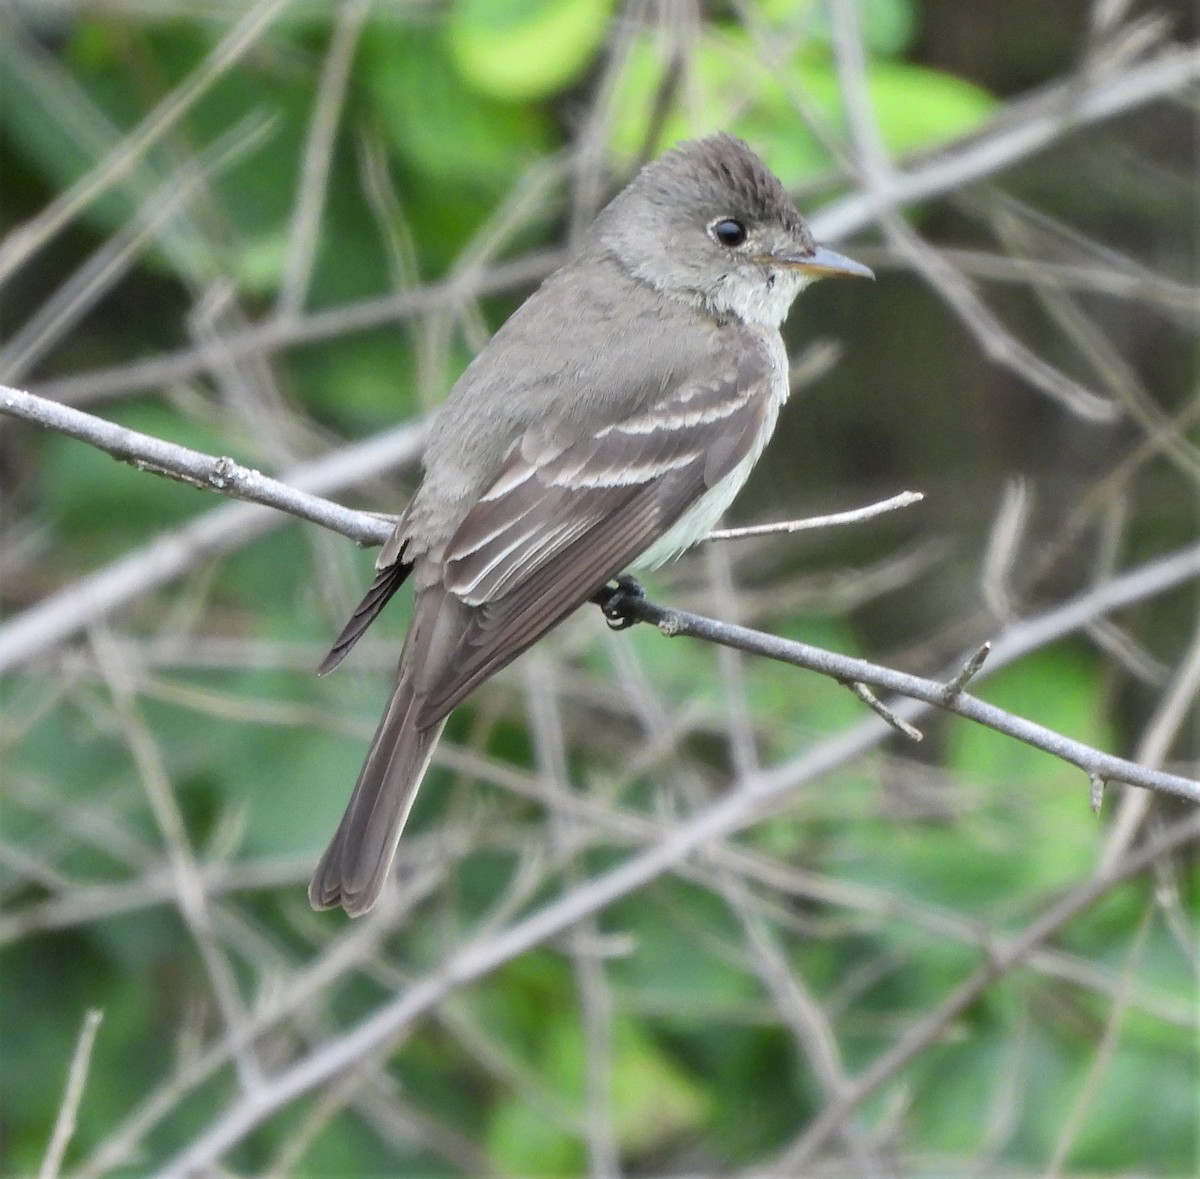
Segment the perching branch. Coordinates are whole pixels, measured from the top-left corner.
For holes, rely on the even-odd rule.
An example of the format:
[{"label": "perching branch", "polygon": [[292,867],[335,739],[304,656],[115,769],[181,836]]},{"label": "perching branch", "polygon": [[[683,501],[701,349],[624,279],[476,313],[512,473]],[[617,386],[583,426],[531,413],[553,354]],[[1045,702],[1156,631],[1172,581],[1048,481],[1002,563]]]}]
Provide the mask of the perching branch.
[{"label": "perching branch", "polygon": [[[680,610],[661,606],[637,595],[626,595],[620,606],[627,619],[655,624],[663,635],[694,637],[826,675],[846,684],[863,684],[957,714],[1016,738],[1080,768],[1093,781],[1117,781],[1177,795],[1200,805],[1200,781],[1155,770],[1100,751],[967,694],[961,687],[970,677],[978,678],[984,669],[975,652],[961,670],[945,681],[931,680],[744,627],[729,624]],[[1200,577],[1200,544],[1176,555],[1184,577]],[[1103,588],[1107,596],[1123,581],[1118,577]],[[890,709],[898,715],[884,719],[908,725],[897,709]],[[1141,597],[1140,586],[1131,597]],[[1122,603],[1113,600],[1110,609]]]},{"label": "perching branch", "polygon": [[[911,737],[920,737],[900,708],[880,705],[865,688],[874,688],[955,713],[1013,737],[1080,768],[1088,775],[1094,800],[1097,782],[1117,781],[1172,794],[1200,804],[1200,782],[1133,763],[1095,749],[967,694],[963,686],[985,670],[979,650],[943,682],[930,680],[747,628],[656,605],[635,592],[621,592],[618,607],[604,590],[598,597],[610,622],[652,622],[666,636],[687,635],[824,674],[852,688],[890,724]],[[93,444],[136,467],[261,504],[335,530],[364,543],[382,543],[391,528],[387,519],[335,505],[232,462],[154,438],[26,393],[0,386],[0,410]],[[1147,595],[1149,584],[1159,589],[1200,575],[1200,544],[1107,583],[1100,591],[1106,612]],[[0,630],[0,671],[2,667],[6,628]],[[1162,568],[1170,571],[1165,578],[1153,576]]]},{"label": "perching branch", "polygon": [[[287,517],[263,503],[230,503],[195,518],[183,527],[163,532],[156,539],[54,593],[0,626],[0,674],[29,662],[145,594],[190,572],[198,563],[233,550],[276,527]],[[285,473],[288,487],[313,493],[332,493],[416,461],[423,443],[424,431],[422,424],[407,424],[344,448]],[[386,535],[387,525],[371,513],[359,513],[356,529],[374,528],[376,537]],[[123,442],[133,448],[137,433],[127,430],[121,435]],[[283,512],[290,495],[280,493],[278,505]],[[270,494],[271,479],[262,486]]]},{"label": "perching branch", "polygon": [[190,485],[270,507],[344,535],[363,545],[381,545],[391,530],[391,523],[386,517],[355,511],[262,474],[227,457],[217,457],[148,435],[38,396],[0,384],[0,412],[85,442],[134,467]]},{"label": "perching branch", "polygon": [[136,467],[248,501],[203,515],[42,600],[0,627],[0,674],[30,661],[146,593],[187,573],[200,561],[234,549],[282,522],[284,516],[263,509],[271,508],[326,527],[365,545],[382,543],[392,527],[388,517],[355,511],[321,498],[316,493],[333,493],[416,460],[424,435],[424,424],[404,425],[375,438],[349,446],[288,472],[284,481],[275,480],[233,462],[158,439],[28,393],[0,385],[0,411],[95,446]]}]

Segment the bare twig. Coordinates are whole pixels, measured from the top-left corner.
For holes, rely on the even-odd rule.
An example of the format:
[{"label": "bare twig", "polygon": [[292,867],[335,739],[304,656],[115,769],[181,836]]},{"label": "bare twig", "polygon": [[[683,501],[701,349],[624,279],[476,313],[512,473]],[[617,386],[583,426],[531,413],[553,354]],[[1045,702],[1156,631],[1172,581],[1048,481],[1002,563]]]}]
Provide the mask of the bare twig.
[{"label": "bare twig", "polygon": [[959,671],[943,686],[943,696],[947,702],[954,699],[979,672],[982,668],[991,650],[992,644],[986,641],[978,647],[964,662]]},{"label": "bare twig", "polygon": [[[871,890],[838,881],[827,881],[789,865],[762,864],[760,855],[717,841],[709,853],[738,872],[747,872],[772,889],[824,903],[866,905],[865,911],[891,915],[905,909],[905,902],[880,891]],[[865,751],[887,730],[869,721],[850,734],[839,735],[795,761],[741,785],[738,792],[753,791],[752,797],[730,806],[744,817],[754,813],[764,792],[775,797]],[[100,1175],[125,1158],[128,1148],[174,1105],[181,1093],[206,1080],[227,1057],[228,1047],[220,1043],[181,1074],[166,1093],[155,1094],[118,1135],[125,1148],[113,1143],[105,1146],[82,1174]],[[911,918],[940,936],[951,936],[990,952],[996,936],[980,931],[977,921],[951,921],[918,908]],[[1029,963],[1079,985],[1095,987],[1104,983],[1090,964],[1073,964],[1054,950],[1033,950]],[[340,936],[342,970],[362,954],[358,933],[379,935],[379,927],[388,928],[395,916],[388,911]],[[289,1006],[299,1002],[303,994],[316,994],[336,977],[332,964],[312,968],[289,992]],[[674,822],[658,827],[640,815],[621,816],[621,828],[645,833],[644,841],[652,850],[673,834]],[[567,801],[588,821],[612,822],[613,816],[603,808],[555,790],[554,805]],[[512,788],[525,781],[523,776],[498,765],[491,771]],[[430,854],[416,859],[446,869],[445,852],[431,846]],[[263,1031],[282,1014],[278,1006],[254,1023],[255,1031]],[[1177,1012],[1160,1015],[1178,1026],[1190,1027],[1190,1013]],[[687,871],[686,852],[680,852],[664,870]],[[707,830],[713,819],[707,812],[685,823],[701,822]],[[478,759],[471,759],[472,772],[479,772]],[[517,946],[514,955],[527,947]]]},{"label": "bare twig", "polygon": [[925,498],[924,493],[912,491],[905,491],[889,498],[860,508],[800,519],[766,524],[713,530],[704,538],[709,541],[722,541],[769,535],[784,534],[862,522],[883,514],[919,503]]},{"label": "bare twig", "polygon": [[857,698],[899,733],[915,743],[920,743],[924,738],[920,730],[898,716],[875,695],[866,684],[856,681],[843,681]]},{"label": "bare twig", "polygon": [[[827,1101],[836,1100],[846,1092],[848,1079],[835,1033],[828,1015],[799,973],[782,952],[765,920],[748,909],[745,886],[734,886],[734,897],[741,900],[741,916],[754,957],[757,971],[770,991],[784,1023],[789,1027]],[[867,1129],[849,1118],[841,1131],[856,1176],[866,1179],[892,1174],[875,1148]]]},{"label": "bare twig", "polygon": [[333,31],[320,77],[300,172],[300,180],[288,235],[290,247],[277,298],[276,313],[284,315],[296,312],[304,304],[316,254],[327,182],[338,124],[344,102],[346,88],[359,36],[370,9],[370,0],[351,0],[339,6],[333,24]]},{"label": "bare twig", "polygon": [[[862,660],[836,654],[801,643],[662,606],[643,599],[630,599],[625,605],[626,616],[655,624],[664,635],[700,638],[824,674],[844,682],[858,682],[945,709],[1005,733],[1081,768],[1086,773],[1174,794],[1200,804],[1200,781],[1155,770],[1099,751],[961,692],[947,696],[944,683],[882,668]],[[1200,544],[1178,554],[1188,579],[1200,575]],[[1117,577],[1099,590],[1109,596],[1123,581]]]},{"label": "bare twig", "polygon": [[83,1097],[90,1060],[98,1030],[104,1013],[97,1009],[87,1011],[72,1057],[64,1096],[59,1108],[50,1141],[38,1172],[38,1179],[54,1179],[59,1173],[66,1150],[75,1131],[78,1111]]}]

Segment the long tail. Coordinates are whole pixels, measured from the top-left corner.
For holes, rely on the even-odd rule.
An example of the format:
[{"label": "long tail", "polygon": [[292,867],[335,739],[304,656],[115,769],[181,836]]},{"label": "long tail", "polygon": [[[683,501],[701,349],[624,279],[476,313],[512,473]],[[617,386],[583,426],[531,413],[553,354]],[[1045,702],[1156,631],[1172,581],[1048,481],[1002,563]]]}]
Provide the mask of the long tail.
[{"label": "long tail", "polygon": [[314,873],[309,889],[309,899],[314,908],[323,909],[340,905],[352,918],[366,912],[376,901],[389,874],[397,844],[444,724],[444,720],[421,730],[414,724],[419,700],[414,694],[410,672],[402,670],[377,730],[347,808],[337,830]]}]

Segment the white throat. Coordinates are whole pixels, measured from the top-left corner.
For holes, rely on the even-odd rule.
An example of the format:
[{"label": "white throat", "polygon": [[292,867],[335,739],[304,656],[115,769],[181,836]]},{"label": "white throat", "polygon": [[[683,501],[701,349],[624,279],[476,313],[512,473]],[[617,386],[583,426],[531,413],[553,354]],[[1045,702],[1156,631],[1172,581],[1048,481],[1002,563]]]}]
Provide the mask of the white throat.
[{"label": "white throat", "polygon": [[749,281],[740,274],[729,274],[709,292],[707,301],[714,312],[723,315],[730,315],[752,325],[778,329],[785,320],[795,297],[816,278],[795,269],[759,271],[760,277]]}]

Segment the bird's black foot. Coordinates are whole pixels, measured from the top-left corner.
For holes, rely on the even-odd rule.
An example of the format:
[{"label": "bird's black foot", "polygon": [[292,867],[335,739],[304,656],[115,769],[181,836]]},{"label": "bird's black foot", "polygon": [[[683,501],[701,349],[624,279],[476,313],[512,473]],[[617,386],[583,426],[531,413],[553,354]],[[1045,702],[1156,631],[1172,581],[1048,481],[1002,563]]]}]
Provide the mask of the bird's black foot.
[{"label": "bird's black foot", "polygon": [[628,574],[617,577],[615,585],[610,584],[603,587],[594,594],[591,601],[599,606],[610,628],[616,630],[627,629],[640,620],[631,612],[632,604],[645,597],[645,591],[639,582]]}]

